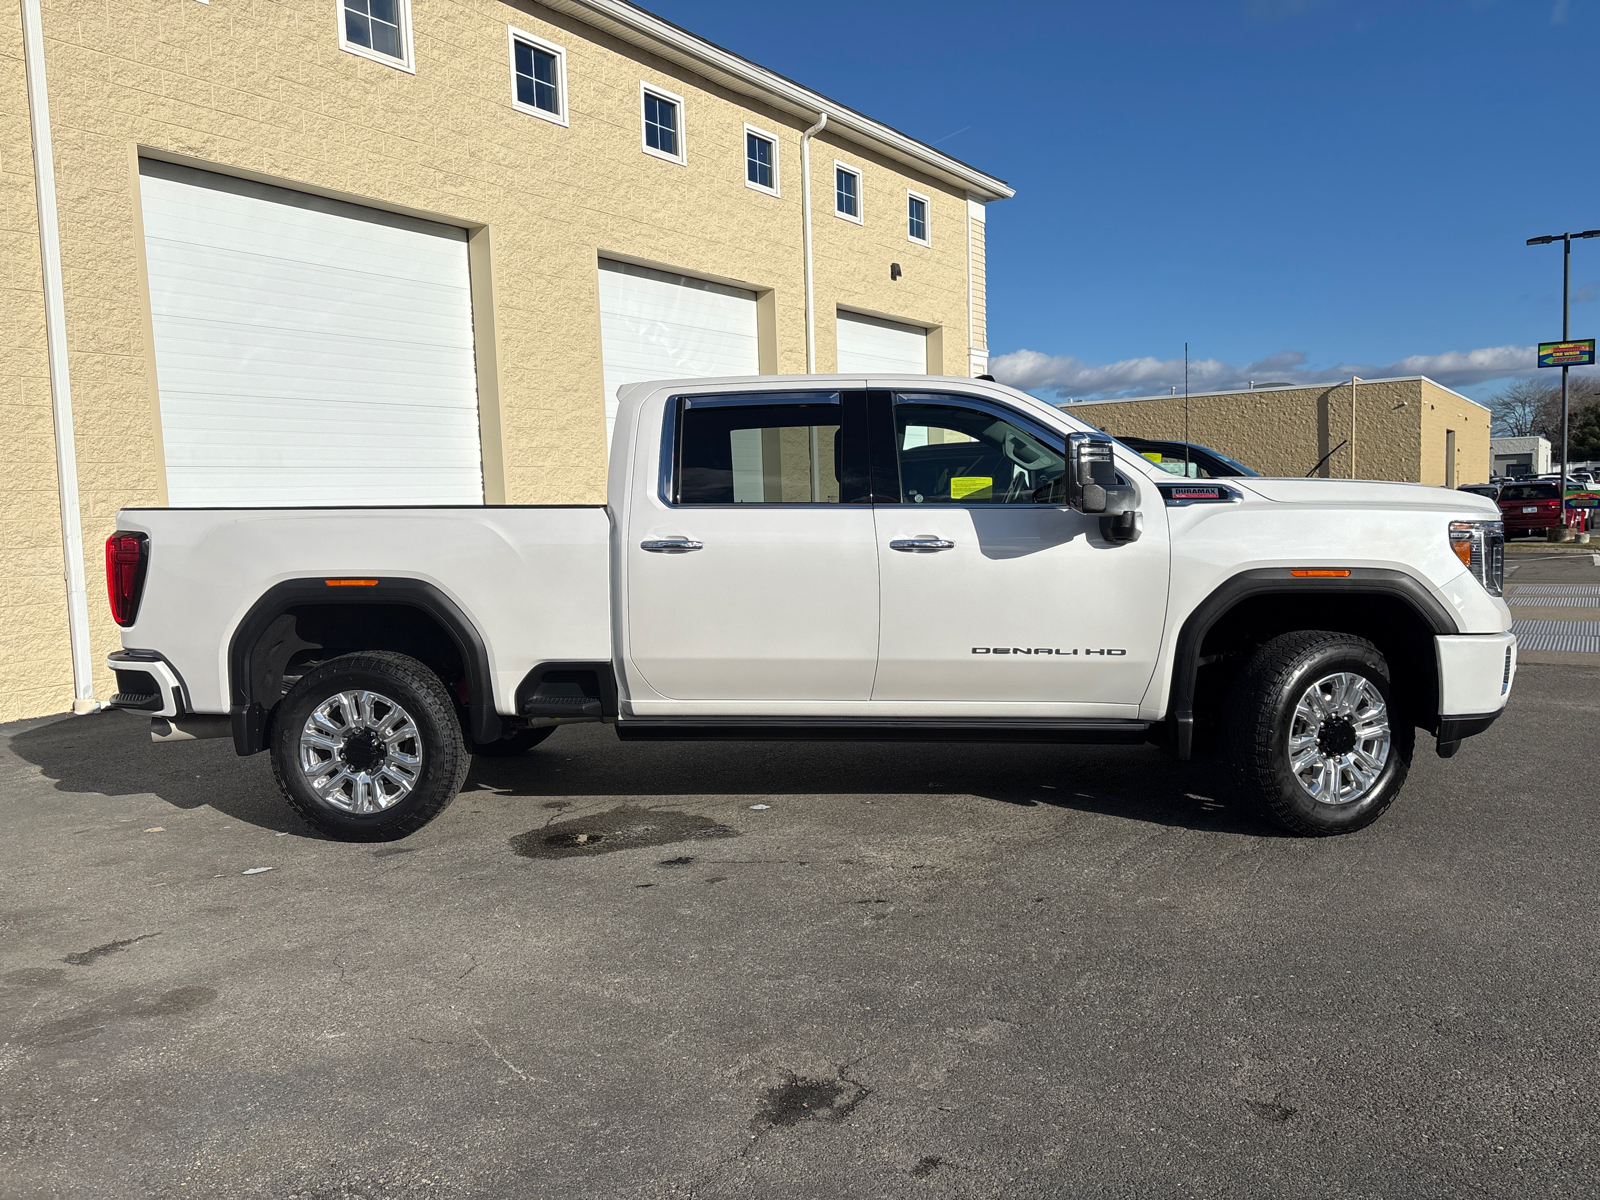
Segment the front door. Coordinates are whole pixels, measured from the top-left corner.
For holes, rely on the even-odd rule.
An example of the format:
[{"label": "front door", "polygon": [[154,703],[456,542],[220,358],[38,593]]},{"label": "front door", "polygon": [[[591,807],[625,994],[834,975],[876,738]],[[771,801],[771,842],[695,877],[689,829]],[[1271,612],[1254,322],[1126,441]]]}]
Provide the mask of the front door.
[{"label": "front door", "polygon": [[792,392],[694,396],[669,402],[668,423],[673,450],[668,495],[635,499],[627,530],[629,655],[632,668],[660,697],[688,701],[868,701],[877,655],[879,595],[873,516],[866,488],[865,393]]},{"label": "front door", "polygon": [[1101,537],[1099,520],[1061,505],[1058,486],[1064,470],[1064,435],[992,401],[954,394],[874,394],[874,404],[893,407],[874,422],[873,467],[887,459],[898,474],[898,496],[881,497],[875,510],[883,612],[874,700],[954,703],[979,716],[996,704],[1073,705],[1040,715],[1132,717],[1153,675],[1165,617],[1170,563],[1164,503],[1154,486],[1136,476],[1144,522],[1140,540],[1116,545]]}]

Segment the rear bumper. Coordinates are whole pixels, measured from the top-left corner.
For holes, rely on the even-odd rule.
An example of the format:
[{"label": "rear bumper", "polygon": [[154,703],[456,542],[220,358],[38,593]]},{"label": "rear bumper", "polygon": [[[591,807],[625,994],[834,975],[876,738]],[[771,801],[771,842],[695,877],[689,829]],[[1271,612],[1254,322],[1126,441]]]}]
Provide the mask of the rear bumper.
[{"label": "rear bumper", "polygon": [[186,690],[180,677],[161,655],[153,651],[124,650],[110,653],[106,664],[116,674],[118,690],[107,702],[108,707],[146,712],[153,717],[172,717],[187,713]]},{"label": "rear bumper", "polygon": [[1438,674],[1439,724],[1438,740],[1442,746],[1485,731],[1502,712],[1507,702],[1516,671],[1516,638],[1511,632],[1476,635],[1440,635],[1435,638]]}]

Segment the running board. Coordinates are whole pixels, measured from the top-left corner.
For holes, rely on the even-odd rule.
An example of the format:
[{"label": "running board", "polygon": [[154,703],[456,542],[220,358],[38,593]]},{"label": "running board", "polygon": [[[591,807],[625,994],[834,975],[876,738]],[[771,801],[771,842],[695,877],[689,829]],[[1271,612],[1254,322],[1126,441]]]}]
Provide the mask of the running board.
[{"label": "running board", "polygon": [[616,735],[623,740],[880,741],[946,741],[1002,743],[1031,742],[1097,744],[1141,744],[1149,738],[1150,722],[1126,720],[1058,719],[795,718],[775,717],[719,718],[635,717],[616,720]]}]

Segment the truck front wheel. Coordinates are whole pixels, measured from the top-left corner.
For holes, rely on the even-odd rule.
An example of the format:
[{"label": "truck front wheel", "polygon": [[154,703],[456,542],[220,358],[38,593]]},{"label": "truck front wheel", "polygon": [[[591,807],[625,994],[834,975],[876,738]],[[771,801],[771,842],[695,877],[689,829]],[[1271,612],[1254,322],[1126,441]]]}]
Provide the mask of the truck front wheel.
[{"label": "truck front wheel", "polygon": [[1415,741],[1412,721],[1395,711],[1387,660],[1370,641],[1346,634],[1320,631],[1300,631],[1279,636],[1258,649],[1234,683],[1229,704],[1231,761],[1245,794],[1265,816],[1293,833],[1313,837],[1352,832],[1376,821],[1395,800],[1406,778]]},{"label": "truck front wheel", "polygon": [[436,675],[418,660],[395,652],[368,651],[343,656],[317,666],[298,681],[274,713],[270,745],[274,773],[284,797],[310,824],[337,840],[358,842],[394,840],[416,831],[447,807],[462,785],[470,762],[452,699]]}]

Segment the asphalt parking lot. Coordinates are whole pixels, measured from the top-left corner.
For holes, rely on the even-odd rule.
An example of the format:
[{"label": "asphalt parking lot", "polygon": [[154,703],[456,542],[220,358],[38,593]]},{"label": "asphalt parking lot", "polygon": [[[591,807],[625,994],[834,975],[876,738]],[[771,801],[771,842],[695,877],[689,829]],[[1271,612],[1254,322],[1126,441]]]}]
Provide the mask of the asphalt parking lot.
[{"label": "asphalt parking lot", "polygon": [[1282,838],[1233,805],[1213,774],[1146,748],[618,744],[605,727],[569,727],[522,761],[480,761],[454,807],[409,841],[373,847],[317,840],[279,803],[265,759],[237,760],[226,742],[150,745],[142,719],[121,714],[49,719],[0,729],[0,793],[9,833],[0,847],[0,1189],[6,1196],[483,1197],[1588,1196],[1597,1170],[1600,833],[1593,754],[1600,666],[1526,665],[1507,718],[1445,763],[1424,738],[1406,795],[1374,829],[1323,842]]}]

